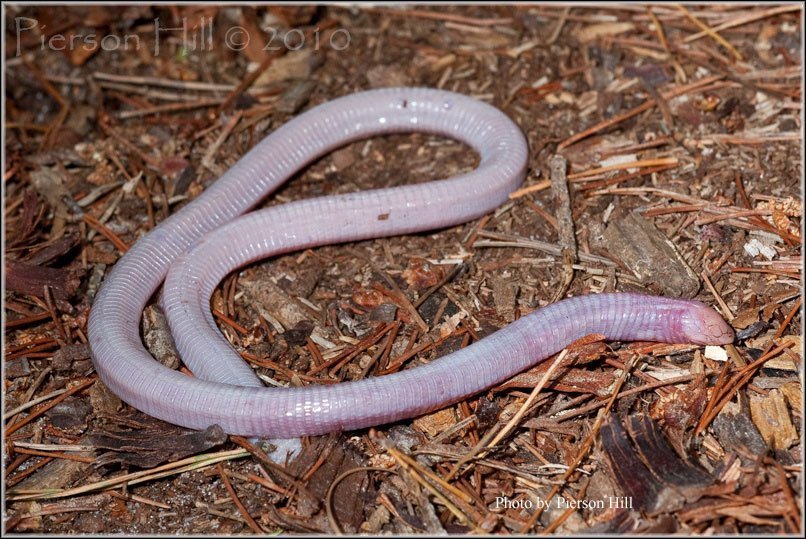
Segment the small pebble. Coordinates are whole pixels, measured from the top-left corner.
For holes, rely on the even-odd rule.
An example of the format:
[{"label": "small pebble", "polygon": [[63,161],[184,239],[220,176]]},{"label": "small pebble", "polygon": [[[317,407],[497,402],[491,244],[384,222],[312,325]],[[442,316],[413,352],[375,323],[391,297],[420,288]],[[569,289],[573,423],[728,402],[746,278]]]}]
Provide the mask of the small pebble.
[{"label": "small pebble", "polygon": [[722,362],[727,361],[728,357],[726,350],[720,346],[706,346],[704,354],[706,358],[716,361]]},{"label": "small pebble", "polygon": [[767,260],[771,260],[775,257],[777,253],[774,247],[764,243],[757,238],[753,238],[744,245],[744,250],[749,256],[754,257],[760,255],[764,256]]}]

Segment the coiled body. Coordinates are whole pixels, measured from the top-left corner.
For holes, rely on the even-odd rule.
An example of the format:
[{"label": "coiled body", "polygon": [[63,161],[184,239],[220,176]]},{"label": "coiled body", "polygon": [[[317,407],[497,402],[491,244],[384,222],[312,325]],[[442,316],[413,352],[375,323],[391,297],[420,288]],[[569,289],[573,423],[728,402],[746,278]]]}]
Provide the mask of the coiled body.
[{"label": "coiled body", "polygon": [[[413,416],[441,407],[504,380],[560,350],[566,343],[590,333],[603,333],[612,339],[715,343],[732,339],[732,332],[715,312],[701,303],[628,294],[597,295],[571,299],[534,312],[480,342],[426,365],[391,375],[342,384],[289,389],[265,387],[218,331],[209,309],[209,299],[217,283],[233,269],[263,257],[318,245],[414,232],[453,225],[479,217],[500,205],[524,178],[528,153],[525,139],[516,125],[497,109],[462,95],[430,89],[402,88],[363,92],[328,102],[290,121],[261,142],[200,196],[145,236],[118,262],[101,287],[89,317],[89,338],[94,364],[102,380],[125,401],[148,414],[194,429],[219,424],[227,433],[284,438],[360,428]],[[367,136],[406,131],[424,131],[452,137],[470,145],[481,157],[477,170],[442,181],[307,200],[261,210],[236,219],[311,160],[337,147]],[[143,307],[164,279],[163,303],[177,348],[195,378],[164,368],[150,356],[141,343],[138,328]]]}]

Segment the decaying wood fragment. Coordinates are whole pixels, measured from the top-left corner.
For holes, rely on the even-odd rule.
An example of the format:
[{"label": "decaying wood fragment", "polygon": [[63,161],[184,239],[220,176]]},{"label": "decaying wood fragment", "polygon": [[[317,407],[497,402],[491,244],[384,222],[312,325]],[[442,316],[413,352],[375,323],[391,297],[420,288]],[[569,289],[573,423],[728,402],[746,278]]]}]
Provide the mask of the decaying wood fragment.
[{"label": "decaying wood fragment", "polygon": [[748,413],[738,404],[732,402],[725,405],[713,422],[713,429],[721,446],[729,451],[734,451],[747,458],[754,458],[767,452],[769,448],[753,423]]},{"label": "decaying wood fragment", "polygon": [[573,266],[577,261],[578,253],[567,174],[567,160],[559,155],[554,155],[550,161],[552,193],[556,203],[555,215],[557,222],[563,259],[563,272],[562,281],[559,287],[555,292],[552,302],[556,302],[564,296],[570,285],[574,274]]},{"label": "decaying wood fragment", "polygon": [[305,80],[296,81],[290,85],[289,89],[282,94],[275,106],[276,111],[291,115],[295,113],[303,107],[308,101],[316,85],[313,80],[307,79]]},{"label": "decaying wood fragment", "polygon": [[[126,430],[122,428],[110,427],[103,431],[97,431],[88,435],[88,443],[100,449],[111,450],[97,458],[97,465],[122,462],[144,468],[154,467],[164,462],[178,460],[187,456],[199,453],[223,443],[226,439],[226,435],[218,425],[213,425],[202,431],[188,430],[140,415],[143,421],[136,430]],[[139,421],[126,421],[126,427],[137,426]]]},{"label": "decaying wood fragment", "polygon": [[82,361],[89,360],[90,356],[90,350],[87,344],[79,343],[80,344],[67,345],[62,347],[54,353],[51,363],[52,367],[58,371],[66,371],[72,369],[74,361]]},{"label": "decaying wood fragment", "polygon": [[[344,472],[362,465],[360,457],[337,435],[316,438],[302,452],[290,466],[289,471],[294,475],[301,478],[307,489],[313,496],[312,500],[324,500],[327,491],[334,480]],[[336,516],[343,530],[349,532],[356,532],[363,521],[362,508],[363,504],[355,498],[361,499],[370,488],[368,473],[360,472],[348,476],[336,487],[333,498],[333,507]],[[309,522],[324,531],[329,529],[324,521],[317,519]],[[319,507],[310,505],[305,513],[300,515],[310,519]]]},{"label": "decaying wood fragment", "polygon": [[779,390],[773,389],[768,395],[759,397],[751,397],[749,402],[751,415],[754,423],[768,446],[775,450],[788,448],[800,438],[791,420],[788,407],[783,393]]},{"label": "decaying wood fragment", "polygon": [[54,297],[59,300],[67,300],[74,295],[80,284],[80,277],[77,273],[67,269],[33,265],[11,260],[7,260],[5,264],[5,281],[7,290],[42,298],[45,298],[45,287],[50,287]]},{"label": "decaying wood fragment", "polygon": [[74,234],[69,234],[45,244],[38,248],[27,257],[26,256],[25,262],[32,265],[42,266],[64,255],[74,248],[79,242],[79,237]]},{"label": "decaying wood fragment", "polygon": [[626,421],[628,437],[618,419],[613,417],[602,427],[602,442],[609,464],[625,495],[632,497],[635,508],[651,512],[672,512],[700,499],[714,480],[705,470],[684,460],[675,452],[658,424],[645,414],[631,415]]},{"label": "decaying wood fragment", "polygon": [[673,386],[659,396],[658,400],[651,406],[650,413],[652,418],[662,423],[669,437],[669,441],[678,453],[682,454],[684,446],[689,442],[693,427],[695,427],[705,409],[707,402],[708,392],[707,377],[703,375],[684,386]]},{"label": "decaying wood fragment", "polygon": [[616,258],[622,261],[646,287],[667,296],[691,298],[697,294],[701,284],[696,274],[689,266],[672,243],[652,222],[633,212],[622,219],[612,221],[604,231],[605,248]]},{"label": "decaying wood fragment", "polygon": [[627,423],[627,429],[637,449],[638,454],[656,478],[666,486],[670,487],[680,494],[690,503],[697,500],[703,495],[704,489],[712,484],[714,480],[708,473],[701,468],[685,461],[675,452],[658,424],[645,414],[631,415]]},{"label": "decaying wood fragment", "polygon": [[145,308],[141,324],[144,344],[149,352],[162,364],[171,369],[175,369],[179,367],[180,361],[179,355],[177,351],[164,313],[158,305],[150,305]]},{"label": "decaying wood fragment", "polygon": [[672,489],[664,489],[662,485],[657,482],[647,468],[638,457],[619,419],[612,415],[602,426],[600,433],[603,449],[614,478],[624,495],[632,498],[634,509],[651,512],[663,510],[670,511],[682,505],[683,498]]},{"label": "decaying wood fragment", "polygon": [[[605,342],[603,335],[590,335],[572,343],[567,348],[568,352],[551,380],[545,386],[555,391],[574,393],[588,393],[603,397],[610,395],[616,375],[612,372],[578,368],[583,365],[590,364],[610,355],[610,350]],[[533,388],[539,383],[551,366],[552,361],[544,361],[533,368],[512,378],[494,389],[494,391],[500,391],[512,388]]]},{"label": "decaying wood fragment", "polygon": [[[592,371],[583,369],[571,368],[569,369],[562,369],[558,378],[546,384],[547,388],[556,391],[570,393],[587,393],[606,398],[609,394],[616,375],[612,372]],[[532,388],[536,386],[545,373],[545,368],[540,371],[532,371],[515,376],[497,389],[522,388]]]},{"label": "decaying wood fragment", "polygon": [[[54,459],[31,476],[18,483],[16,487],[19,491],[29,490],[33,491],[45,489],[60,489],[72,484],[84,477],[93,464],[75,460],[61,459]],[[95,451],[81,451],[72,453],[73,455],[83,457],[95,457]],[[88,445],[86,436],[78,439],[78,445]]]}]

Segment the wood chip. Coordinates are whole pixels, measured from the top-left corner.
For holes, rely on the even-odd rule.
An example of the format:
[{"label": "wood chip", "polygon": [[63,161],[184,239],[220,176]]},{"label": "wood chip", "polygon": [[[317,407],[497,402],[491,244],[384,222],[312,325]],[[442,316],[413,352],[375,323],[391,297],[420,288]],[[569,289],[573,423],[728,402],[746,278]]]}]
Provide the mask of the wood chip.
[{"label": "wood chip", "polygon": [[751,397],[750,402],[751,416],[761,435],[769,446],[775,450],[787,449],[800,438],[790,418],[788,407],[783,393],[778,390],[772,390],[766,397]]},{"label": "wood chip", "polygon": [[801,382],[794,381],[784,384],[780,389],[785,397],[794,414],[799,417],[803,418],[803,389],[800,383]]},{"label": "wood chip", "polygon": [[175,347],[165,315],[160,307],[156,305],[150,305],[145,308],[141,324],[144,343],[148,351],[162,364],[171,369],[177,369],[180,364],[180,360],[179,355]]},{"label": "wood chip", "polygon": [[654,479],[644,463],[639,459],[620,421],[614,415],[602,425],[600,433],[602,447],[613,475],[624,495],[632,498],[635,509],[652,512],[662,509],[666,511],[672,511],[682,506],[684,502],[683,497],[673,490],[664,487]]},{"label": "wood chip", "polygon": [[768,447],[749,415],[741,406],[730,401],[720,412],[713,422],[713,430],[721,446],[734,449],[745,455],[763,455],[768,451]]},{"label": "wood chip", "polygon": [[645,414],[638,414],[629,416],[627,423],[628,431],[636,446],[638,453],[649,468],[653,475],[663,484],[671,488],[681,495],[690,503],[694,502],[703,496],[705,488],[713,484],[714,478],[701,468],[680,458],[674,450],[658,424]]},{"label": "wood chip", "polygon": [[294,51],[290,51],[283,56],[275,59],[262,75],[259,76],[254,85],[258,87],[266,86],[289,79],[305,79],[309,77],[315,67],[321,64],[321,58],[313,53],[311,49],[306,48]]},{"label": "wood chip", "polygon": [[54,297],[59,300],[66,300],[74,295],[81,283],[80,274],[65,268],[56,268],[32,265],[11,260],[7,260],[5,264],[5,282],[7,290],[42,298],[45,298],[45,287],[50,287]]},{"label": "wood chip", "polygon": [[604,231],[605,247],[615,258],[620,259],[635,275],[643,284],[667,296],[691,298],[695,296],[700,288],[700,282],[696,274],[685,261],[674,245],[652,222],[634,212],[621,219],[612,221]]},{"label": "wood chip", "polygon": [[580,42],[585,43],[593,41],[600,37],[616,35],[634,30],[635,26],[632,22],[606,22],[587,26],[576,32],[576,37]]},{"label": "wood chip", "polygon": [[[199,453],[223,443],[227,437],[219,425],[213,425],[202,431],[187,430],[155,419],[140,416],[143,422],[127,419],[124,425],[112,427],[91,433],[87,438],[87,443],[98,448],[112,450],[97,458],[96,465],[118,462],[133,465],[143,468],[150,468],[167,461],[172,462],[194,454]],[[136,430],[123,430],[130,428],[136,424]]]},{"label": "wood chip", "polygon": [[[336,477],[349,470],[363,465],[360,457],[341,435],[334,435],[311,438],[311,443],[304,448],[302,453],[289,466],[288,471],[296,477],[300,477],[306,488],[309,498],[303,507],[298,506],[296,511],[298,515],[306,518],[309,524],[314,524],[319,520],[311,518],[320,507],[318,502],[325,499],[325,495]],[[363,505],[359,500],[366,496],[374,500],[373,491],[367,472],[357,472],[349,475],[340,482],[333,494],[333,508],[338,521],[345,532],[350,533],[357,531],[364,519]]]},{"label": "wood chip", "polygon": [[415,419],[413,423],[414,427],[425,433],[432,438],[452,427],[456,422],[456,417],[453,408],[449,407],[431,414],[426,415]]}]

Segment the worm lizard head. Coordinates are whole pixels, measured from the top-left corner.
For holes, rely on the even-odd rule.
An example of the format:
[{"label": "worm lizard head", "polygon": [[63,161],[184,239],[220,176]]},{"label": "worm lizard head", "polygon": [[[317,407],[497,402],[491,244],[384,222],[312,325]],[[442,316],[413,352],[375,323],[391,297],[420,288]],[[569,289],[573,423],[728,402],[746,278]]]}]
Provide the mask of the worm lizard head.
[{"label": "worm lizard head", "polygon": [[703,303],[692,309],[689,315],[684,317],[682,321],[682,328],[689,342],[704,345],[718,345],[731,344],[734,340],[735,335],[733,330],[726,322],[718,312]]}]

